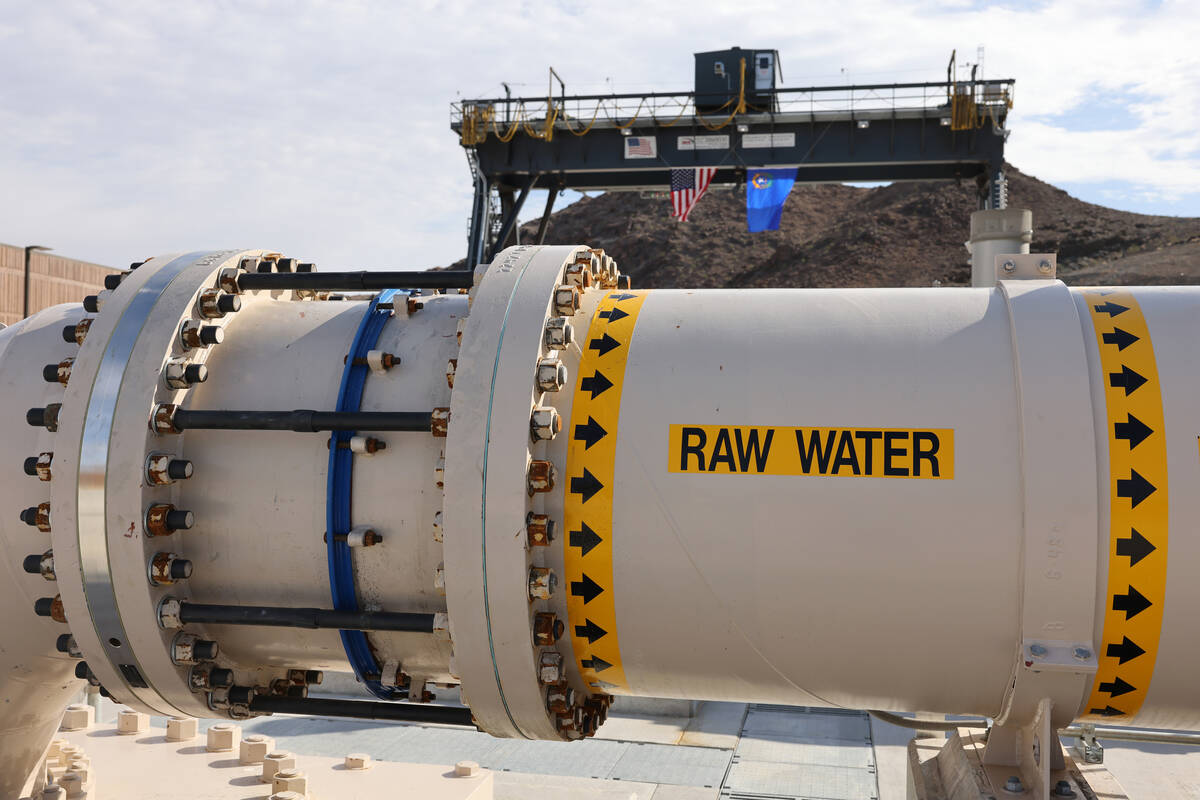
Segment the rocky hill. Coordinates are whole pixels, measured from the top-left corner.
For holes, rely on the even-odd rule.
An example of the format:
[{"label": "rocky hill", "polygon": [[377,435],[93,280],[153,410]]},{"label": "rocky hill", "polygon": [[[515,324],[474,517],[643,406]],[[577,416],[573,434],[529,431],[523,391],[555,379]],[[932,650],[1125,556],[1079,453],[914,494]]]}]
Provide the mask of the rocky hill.
[{"label": "rocky hill", "polygon": [[[969,215],[976,207],[973,183],[928,182],[861,188],[839,185],[797,185],[786,203],[780,231],[748,234],[745,223],[744,190],[715,189],[702,198],[686,224],[669,218],[669,200],[632,193],[608,193],[582,199],[553,215],[546,243],[586,243],[606,249],[639,288],[900,286],[959,285],[970,283],[965,241],[969,234]],[[1200,283],[1200,219],[1132,214],[1080,201],[1059,189],[1009,167],[1010,206],[1033,210],[1035,252],[1058,252],[1060,278],[1077,285]],[[537,230],[535,222],[523,226],[522,239],[527,242]]]}]

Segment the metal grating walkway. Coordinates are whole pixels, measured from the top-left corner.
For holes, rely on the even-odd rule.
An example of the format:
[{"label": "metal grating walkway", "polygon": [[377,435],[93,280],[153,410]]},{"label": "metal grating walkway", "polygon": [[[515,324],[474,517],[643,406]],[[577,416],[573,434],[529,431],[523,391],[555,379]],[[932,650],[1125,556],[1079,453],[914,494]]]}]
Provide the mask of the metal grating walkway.
[{"label": "metal grating walkway", "polygon": [[727,775],[721,789],[721,797],[730,800],[877,800],[879,794],[869,718],[865,712],[831,709],[800,708],[751,704]]}]

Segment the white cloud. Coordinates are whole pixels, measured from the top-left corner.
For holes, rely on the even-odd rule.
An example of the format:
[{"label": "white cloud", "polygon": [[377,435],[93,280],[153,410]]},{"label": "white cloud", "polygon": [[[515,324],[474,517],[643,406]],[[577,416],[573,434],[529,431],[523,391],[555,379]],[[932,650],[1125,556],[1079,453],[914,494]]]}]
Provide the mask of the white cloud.
[{"label": "white cloud", "polygon": [[[181,4],[113,0],[20,5],[9,2],[0,29],[0,186],[0,237],[18,243],[45,240],[66,253],[116,264],[164,251],[207,246],[268,246],[337,266],[422,266],[448,263],[462,255],[471,193],[465,159],[448,127],[448,104],[458,95],[499,95],[505,79],[520,93],[541,94],[550,64],[567,80],[568,91],[689,89],[694,51],[737,45],[779,47],[788,84],[939,79],[951,47],[972,61],[976,44],[987,44],[987,75],[1018,79],[1009,160],[1044,179],[1074,183],[1127,181],[1131,206],[1141,197],[1195,198],[1200,176],[1200,53],[1192,46],[1200,31],[1200,4],[1178,0],[1138,7],[1117,0],[992,4],[974,2],[902,3],[873,0],[855,3],[683,2],[631,5],[627,2],[266,2]],[[1071,113],[1085,113],[1091,97],[1120,91],[1136,124],[1131,130],[1072,132]],[[1178,213],[1200,213],[1200,206],[1180,206]]]}]

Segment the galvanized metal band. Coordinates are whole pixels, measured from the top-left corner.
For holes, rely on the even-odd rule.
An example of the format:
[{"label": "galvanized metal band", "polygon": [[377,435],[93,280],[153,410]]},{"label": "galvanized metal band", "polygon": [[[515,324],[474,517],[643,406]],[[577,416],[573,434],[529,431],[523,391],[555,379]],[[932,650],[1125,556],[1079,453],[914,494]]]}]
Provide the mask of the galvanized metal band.
[{"label": "galvanized metal band", "polygon": [[593,688],[629,689],[622,663],[617,628],[613,575],[613,490],[621,397],[626,363],[637,319],[649,292],[610,292],[595,310],[582,351],[571,415],[564,499],[564,525],[563,551],[569,627],[576,663],[585,681]]},{"label": "galvanized metal band", "polygon": [[[183,255],[162,266],[141,286],[123,311],[108,341],[90,390],[80,444],[77,497],[77,536],[83,592],[104,655],[123,684],[121,688],[147,705],[168,714],[183,713],[165,702],[164,696],[151,685],[128,641],[110,571],[107,522],[107,487],[109,454],[118,399],[130,357],[145,325],[163,292],[183,272],[208,254],[202,251]],[[148,412],[153,398],[145,398]]]}]

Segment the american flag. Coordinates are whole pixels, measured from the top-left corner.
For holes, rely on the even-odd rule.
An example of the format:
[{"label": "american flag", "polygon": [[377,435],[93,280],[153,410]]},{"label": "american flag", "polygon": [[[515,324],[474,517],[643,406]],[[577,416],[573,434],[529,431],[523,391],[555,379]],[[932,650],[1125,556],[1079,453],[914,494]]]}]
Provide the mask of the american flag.
[{"label": "american flag", "polygon": [[657,155],[656,150],[656,140],[652,137],[629,137],[624,141],[626,142],[625,153],[625,158],[636,157],[654,157]]},{"label": "american flag", "polygon": [[671,169],[671,195],[673,210],[671,216],[679,218],[684,223],[695,205],[706,191],[716,172],[716,168]]}]

